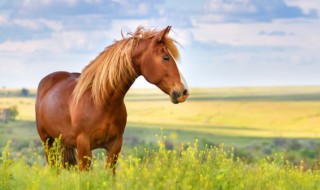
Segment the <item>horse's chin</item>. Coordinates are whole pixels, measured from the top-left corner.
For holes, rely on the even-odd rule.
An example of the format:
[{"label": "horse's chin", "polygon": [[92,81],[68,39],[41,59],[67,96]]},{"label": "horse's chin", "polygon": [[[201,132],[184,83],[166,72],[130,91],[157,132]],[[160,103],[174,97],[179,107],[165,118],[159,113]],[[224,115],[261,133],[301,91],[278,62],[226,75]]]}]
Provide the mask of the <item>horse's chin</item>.
[{"label": "horse's chin", "polygon": [[171,102],[174,104],[178,104],[181,103],[177,100],[173,100],[171,97]]},{"label": "horse's chin", "polygon": [[177,104],[185,102],[189,95],[187,94],[188,95],[183,95],[177,98],[173,98],[172,96],[170,97],[171,101],[173,104]]}]

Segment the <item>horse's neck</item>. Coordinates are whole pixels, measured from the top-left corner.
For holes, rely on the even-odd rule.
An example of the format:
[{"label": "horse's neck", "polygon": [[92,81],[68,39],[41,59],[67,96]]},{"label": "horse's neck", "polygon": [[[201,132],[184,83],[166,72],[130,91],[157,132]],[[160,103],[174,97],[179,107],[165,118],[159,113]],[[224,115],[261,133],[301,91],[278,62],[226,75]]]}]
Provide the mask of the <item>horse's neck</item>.
[{"label": "horse's neck", "polygon": [[127,82],[121,85],[119,85],[119,89],[112,89],[111,87],[107,88],[110,89],[108,94],[108,98],[106,100],[106,104],[114,103],[112,104],[122,103],[123,101],[125,96],[131,87],[134,82],[136,78],[135,79],[129,82]]},{"label": "horse's neck", "polygon": [[141,77],[141,72],[136,64],[132,63],[136,74],[135,75],[130,81],[123,82],[122,84],[119,84],[119,89],[112,89],[109,85],[110,93],[111,101],[116,102],[123,102],[125,96],[135,81],[140,75]]}]

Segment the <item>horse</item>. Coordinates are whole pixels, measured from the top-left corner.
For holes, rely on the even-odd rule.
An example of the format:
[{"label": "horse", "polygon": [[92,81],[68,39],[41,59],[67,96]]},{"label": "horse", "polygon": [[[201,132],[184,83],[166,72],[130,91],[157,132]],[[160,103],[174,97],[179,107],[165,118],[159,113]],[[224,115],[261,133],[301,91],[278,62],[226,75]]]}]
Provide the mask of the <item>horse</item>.
[{"label": "horse", "polygon": [[[156,86],[169,96],[172,103],[176,104],[184,102],[189,96],[187,85],[177,66],[176,60],[178,60],[180,55],[174,39],[168,36],[171,26],[169,26],[161,30],[147,28],[139,26],[134,33],[128,33],[127,36],[122,35],[122,39],[105,48],[101,53],[82,70],[82,73],[73,73],[61,71],[52,73],[44,77],[40,82],[38,86],[35,106],[36,116],[36,125],[39,136],[43,143],[47,143],[48,149],[53,146],[54,139],[61,135],[61,143],[63,147],[63,166],[78,165],[79,171],[86,170],[90,167],[92,156],[92,150],[98,148],[102,148],[106,150],[106,168],[112,168],[115,174],[115,166],[123,141],[123,136],[127,120],[127,112],[124,102],[124,98],[127,92],[137,77],[142,76],[150,83]],[[46,159],[49,164],[47,151],[45,152]]]}]

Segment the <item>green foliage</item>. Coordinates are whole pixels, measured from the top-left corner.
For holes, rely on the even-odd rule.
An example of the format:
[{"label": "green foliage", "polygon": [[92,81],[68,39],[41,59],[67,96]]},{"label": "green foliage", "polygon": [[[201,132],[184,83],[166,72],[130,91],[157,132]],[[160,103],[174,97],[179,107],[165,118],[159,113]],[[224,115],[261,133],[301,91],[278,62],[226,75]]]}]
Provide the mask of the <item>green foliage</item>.
[{"label": "green foliage", "polygon": [[61,140],[62,136],[61,134],[60,137],[54,140],[51,147],[49,144],[49,138],[47,141],[45,145],[44,146],[46,155],[48,162],[49,167],[58,174],[62,172],[61,171],[63,167],[63,155],[64,149],[61,144]]},{"label": "green foliage", "polygon": [[9,141],[3,150],[0,159],[0,165],[1,163],[0,169],[1,167],[0,174],[0,189],[6,189],[6,186],[7,188],[9,184],[8,183],[10,175],[9,171],[10,169],[10,165],[12,164],[12,160],[9,157],[9,147],[11,142]]},{"label": "green foliage", "polygon": [[12,106],[8,108],[8,120],[15,120],[19,113],[17,107],[18,106]]},{"label": "green foliage", "polygon": [[30,93],[28,89],[24,88],[22,88],[20,92],[21,96],[25,97],[29,96]]},{"label": "green foliage", "polygon": [[[1,184],[0,189],[44,189],[88,189],[169,189],[238,189],[302,189],[316,189],[320,187],[320,174],[318,170],[305,170],[302,166],[298,167],[293,165],[277,154],[267,158],[258,160],[251,164],[247,164],[234,156],[233,149],[225,149],[224,146],[207,146],[203,149],[199,149],[198,142],[183,144],[171,150],[166,149],[164,141],[159,141],[157,150],[135,148],[135,153],[120,156],[117,166],[117,175],[113,176],[111,170],[105,170],[104,163],[105,154],[101,153],[97,155],[93,158],[92,168],[90,171],[80,172],[75,169],[68,170],[62,169],[58,173],[50,167],[42,165],[38,163],[39,155],[33,155],[35,162],[29,166],[22,160],[10,160],[8,154],[8,145],[4,150],[5,154],[2,155],[0,164],[1,170]],[[53,152],[55,161],[60,161],[61,152],[60,149]],[[137,153],[141,151],[145,152],[142,157]]]}]

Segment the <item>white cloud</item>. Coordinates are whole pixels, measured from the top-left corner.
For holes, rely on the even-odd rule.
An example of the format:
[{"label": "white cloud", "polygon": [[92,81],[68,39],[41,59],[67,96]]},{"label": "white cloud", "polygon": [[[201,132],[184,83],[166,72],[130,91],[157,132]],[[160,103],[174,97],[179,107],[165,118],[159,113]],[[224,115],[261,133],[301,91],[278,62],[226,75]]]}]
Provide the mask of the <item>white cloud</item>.
[{"label": "white cloud", "polygon": [[27,29],[36,30],[38,30],[40,28],[40,24],[36,21],[28,19],[14,19],[13,22],[15,24],[18,26],[21,26]]},{"label": "white cloud", "polygon": [[49,5],[54,1],[52,0],[41,0],[43,1],[35,0],[23,0],[22,5],[25,6],[32,6],[36,4],[42,4]]},{"label": "white cloud", "polygon": [[[126,19],[123,19],[119,20],[113,20],[111,24],[111,26],[108,30],[104,32],[107,38],[111,39],[115,39],[117,40],[122,38],[121,35],[121,30],[125,36],[128,32],[134,32],[137,28],[139,26],[143,26],[152,28],[156,28],[160,30],[165,27],[168,26],[163,23],[159,23],[159,21],[157,26],[154,24],[156,24],[154,20],[152,19],[132,19],[124,20]],[[176,27],[173,26],[172,30],[169,35],[175,39],[183,46],[188,46],[192,44],[193,40],[193,35],[191,31],[190,30]]]},{"label": "white cloud", "polygon": [[[19,75],[23,74],[23,70],[25,69],[25,64],[19,58],[15,57],[6,57],[5,55],[1,54],[1,59],[0,68],[0,72],[2,75],[6,73],[15,73]],[[17,69],[14,69],[15,68]]]},{"label": "white cloud", "polygon": [[119,1],[112,1],[122,5],[118,8],[120,8],[121,13],[125,15],[140,16],[147,15],[151,9],[151,6],[152,4],[145,2],[139,2],[133,3],[129,1],[125,0],[121,0]]},{"label": "white cloud", "polygon": [[90,3],[102,3],[103,0],[85,0],[85,2]]},{"label": "white cloud", "polygon": [[[196,40],[205,43],[213,43],[213,42],[231,45],[254,46],[271,46],[290,47],[313,48],[320,48],[319,40],[320,42],[320,37],[318,34],[320,30],[320,20],[289,19],[285,20],[274,20],[273,22],[263,23],[230,23],[208,24],[193,22],[195,28],[191,30],[195,39]],[[276,35],[261,35],[261,31],[267,32],[280,31],[284,31],[285,34],[291,34],[289,35],[278,36]]]},{"label": "white cloud", "polygon": [[41,19],[19,19],[21,18],[11,19],[9,22],[7,16],[1,15],[0,16],[0,25],[15,26],[21,27],[30,30],[34,30],[34,31],[42,29],[44,27],[46,27],[54,31],[60,31],[63,29],[63,25],[61,21],[60,21],[45,19],[39,18]]},{"label": "white cloud", "polygon": [[78,0],[66,0],[69,5],[75,5],[76,4]]},{"label": "white cloud", "polygon": [[303,13],[300,7],[294,5],[290,6],[283,0],[270,0],[266,1],[252,0],[209,0],[203,6],[201,14],[198,15],[198,22],[212,23],[221,22],[269,22],[275,19],[294,18],[309,18],[315,16],[308,13]]},{"label": "white cloud", "polygon": [[38,19],[38,22],[46,26],[52,30],[55,31],[61,31],[63,29],[63,25],[61,21],[52,20],[44,19]]},{"label": "white cloud", "polygon": [[68,50],[77,50],[87,48],[91,48],[90,46],[88,37],[86,33],[84,32],[75,31],[73,32],[68,32],[64,31],[64,32],[53,33],[52,36],[52,40],[56,42],[56,43],[61,49]]},{"label": "white cloud", "polygon": [[[278,19],[271,22],[253,23],[218,23],[214,24],[193,22],[195,28],[191,29],[195,42],[199,42],[206,45],[200,53],[206,56],[205,60],[199,61],[204,64],[207,69],[217,74],[212,76],[223,85],[294,85],[305,84],[314,85],[319,84],[318,74],[320,65],[320,54],[318,53],[320,48],[320,37],[318,34],[320,30],[320,20],[310,19]],[[231,78],[223,77],[225,76],[231,76]],[[213,86],[216,83],[212,82]],[[194,53],[199,54],[199,52]]]},{"label": "white cloud", "polygon": [[117,40],[122,38],[121,35],[121,30],[125,36],[128,32],[134,32],[137,28],[139,26],[149,26],[150,23],[148,19],[113,19],[111,23],[111,27],[107,30],[105,32],[106,36],[111,39],[115,39]]},{"label": "white cloud", "polygon": [[[44,51],[52,52],[83,51],[97,51],[97,53],[103,49],[96,49],[101,48],[101,44],[105,47],[113,42],[113,40],[118,40],[122,38],[121,31],[125,34],[129,32],[134,32],[138,26],[149,26],[149,21],[144,19],[128,20],[113,20],[109,29],[107,30],[80,30],[66,31],[63,26],[61,22],[44,19],[38,19],[30,20],[27,19],[23,20],[15,20],[15,24],[26,27],[30,29],[36,29],[41,27],[41,25],[45,25],[53,30],[48,34],[46,38],[38,39],[29,39],[18,41],[7,40],[1,43],[0,44],[0,51],[5,52],[19,52],[29,54],[31,54],[39,50]],[[183,38],[187,39],[188,34],[183,34]],[[183,39],[183,43],[187,42],[188,41]]]},{"label": "white cloud", "polygon": [[174,28],[173,26],[172,30],[169,35],[170,36],[175,39],[178,43],[182,45],[182,47],[189,46],[191,46],[193,42],[193,35],[191,31],[189,30],[178,28]]},{"label": "white cloud", "polygon": [[285,0],[285,2],[289,5],[293,6],[297,6],[301,8],[305,14],[307,14],[311,12],[309,11],[316,10],[317,10],[319,15],[320,9],[320,5],[319,0]]},{"label": "white cloud", "polygon": [[62,32],[57,32],[52,34],[52,38],[51,38],[55,45],[55,46],[64,51],[79,51],[77,50],[84,51],[90,51],[96,49],[98,44],[104,41],[107,41],[108,39],[106,35],[103,31],[86,31],[88,32],[82,31],[74,31],[66,32],[68,31],[64,31]]},{"label": "white cloud", "polygon": [[4,15],[0,14],[0,25],[4,25],[8,23],[8,20],[6,15]]},{"label": "white cloud", "polygon": [[[295,79],[295,75],[303,78],[303,74],[312,76],[306,82],[316,79],[315,70],[320,67],[314,64],[320,62],[319,45],[320,38],[318,34],[320,30],[320,19],[306,19],[307,15],[314,9],[320,10],[320,5],[317,0],[272,0],[268,1],[250,0],[219,0],[197,1],[198,5],[192,12],[188,12],[191,5],[187,2],[180,1],[181,7],[174,7],[167,2],[162,5],[157,1],[136,0],[134,5],[130,0],[114,0],[110,1],[96,0],[23,0],[24,6],[13,10],[14,14],[10,17],[0,14],[0,27],[4,26],[0,38],[0,85],[4,84],[3,79],[11,77],[5,74],[10,70],[14,70],[14,76],[21,78],[16,84],[36,83],[47,73],[58,70],[79,71],[105,47],[111,44],[115,40],[121,39],[121,29],[124,34],[135,31],[138,25],[155,27],[160,29],[169,25],[173,26],[171,36],[181,43],[182,65],[186,71],[186,77],[190,79],[192,86],[205,84],[209,86],[216,85],[251,84],[253,80],[258,86],[260,81],[267,83],[274,80],[274,84],[282,79],[283,70],[288,70],[287,84],[295,83],[301,79]],[[155,4],[161,6],[162,13]],[[299,72],[305,67],[304,74]],[[203,7],[200,12],[195,11]],[[188,19],[192,17],[192,24]],[[272,75],[273,71],[278,74]]]},{"label": "white cloud", "polygon": [[140,2],[137,4],[134,3],[134,4],[127,1],[113,1],[119,3],[121,6],[121,10],[122,14],[127,15],[132,15],[136,16],[143,15],[147,15],[151,9],[150,4],[142,2]]},{"label": "white cloud", "polygon": [[[60,2],[65,3],[69,6],[72,6],[78,3],[81,0],[23,0],[22,5],[25,7],[42,6],[49,6],[55,3]],[[95,0],[90,0],[93,1]],[[89,0],[85,0],[87,1]]]},{"label": "white cloud", "polygon": [[31,54],[37,51],[45,51],[53,53],[66,53],[72,51],[91,51],[96,49],[103,41],[107,42],[109,40],[106,34],[102,31],[90,31],[86,32],[82,31],[74,31],[72,32],[56,32],[52,33],[51,37],[43,39],[33,39],[21,41],[6,41],[0,44],[0,51],[9,53],[9,52],[13,53],[18,52],[26,54]]},{"label": "white cloud", "polygon": [[32,53],[38,50],[45,50],[52,49],[52,45],[53,45],[51,40],[30,40],[26,41],[7,41],[0,44],[0,50],[1,52],[14,53],[19,53],[17,52],[26,53]]},{"label": "white cloud", "polygon": [[214,13],[253,13],[257,12],[257,10],[255,6],[249,1],[251,0],[233,1],[214,0],[210,0],[212,1],[208,1],[204,6],[204,10],[207,12]]}]

